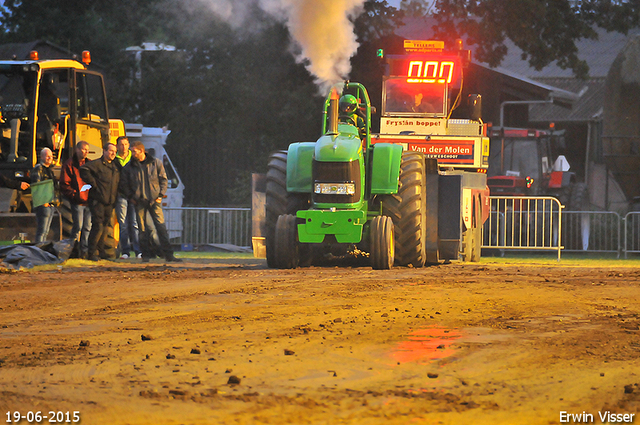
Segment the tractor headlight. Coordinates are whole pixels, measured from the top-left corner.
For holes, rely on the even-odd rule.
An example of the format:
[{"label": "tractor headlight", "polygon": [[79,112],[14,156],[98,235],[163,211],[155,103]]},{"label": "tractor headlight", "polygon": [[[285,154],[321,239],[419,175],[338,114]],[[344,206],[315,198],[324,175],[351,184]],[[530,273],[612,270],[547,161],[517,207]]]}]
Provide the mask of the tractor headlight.
[{"label": "tractor headlight", "polygon": [[314,191],[316,194],[331,195],[355,195],[355,183],[314,183]]}]

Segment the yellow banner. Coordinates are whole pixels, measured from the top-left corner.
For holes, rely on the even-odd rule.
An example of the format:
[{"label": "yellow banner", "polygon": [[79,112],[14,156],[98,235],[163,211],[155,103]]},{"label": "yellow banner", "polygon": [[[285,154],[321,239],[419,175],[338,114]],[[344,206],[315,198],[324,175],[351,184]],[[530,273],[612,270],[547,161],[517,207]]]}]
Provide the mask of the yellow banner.
[{"label": "yellow banner", "polygon": [[436,52],[444,50],[444,41],[426,40],[404,40],[404,47],[407,52]]}]

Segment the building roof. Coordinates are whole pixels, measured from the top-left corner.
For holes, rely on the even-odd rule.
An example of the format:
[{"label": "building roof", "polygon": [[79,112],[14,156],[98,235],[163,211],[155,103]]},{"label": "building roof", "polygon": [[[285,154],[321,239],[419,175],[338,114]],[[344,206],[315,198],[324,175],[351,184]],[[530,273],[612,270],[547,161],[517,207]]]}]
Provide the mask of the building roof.
[{"label": "building roof", "polygon": [[47,41],[37,40],[32,42],[20,43],[10,43],[0,45],[0,59],[7,60],[15,58],[19,60],[29,59],[29,55],[32,50],[37,50],[39,54],[40,59],[70,59],[74,54],[68,50]]},{"label": "building roof", "polygon": [[533,79],[516,73],[501,67],[490,67],[486,64],[480,63],[476,63],[476,65],[495,72],[510,79],[519,81],[520,83],[538,88],[541,92],[545,93],[547,97],[571,103],[579,100],[579,91],[574,91],[571,86],[567,87],[558,86],[553,79]]},{"label": "building roof", "polygon": [[27,43],[12,43],[0,45],[0,59],[12,59],[15,55],[15,58],[20,60],[29,58],[29,52],[33,50],[38,43],[38,41]]},{"label": "building roof", "polygon": [[[626,34],[618,32],[609,32],[597,27],[598,40],[579,39],[576,43],[579,58],[586,61],[590,69],[588,77],[606,77],[613,62],[626,43],[629,37],[636,34],[640,34],[640,29],[635,29]],[[531,78],[553,78],[558,77],[571,78],[575,77],[571,69],[562,69],[555,62],[538,71],[529,65],[528,61],[522,59],[523,51],[508,39],[504,42],[508,52],[497,68],[505,69],[517,74]],[[434,36],[432,28],[436,23],[435,19],[431,17],[406,18],[403,26],[396,30],[396,34],[407,39],[430,39]],[[475,46],[471,45],[468,47],[473,51]]]},{"label": "building roof", "polygon": [[[626,35],[618,32],[608,32],[601,28],[595,28],[599,38],[595,40],[581,39],[575,42],[578,50],[578,58],[586,61],[589,67],[589,78],[595,78],[606,77],[613,62],[626,44],[629,37],[640,33],[640,30],[635,30]],[[500,66],[522,75],[535,79],[546,78],[574,78],[573,71],[569,69],[562,69],[555,62],[540,70],[535,70],[526,60],[522,60],[522,50],[515,46],[511,41],[507,39],[508,52]]]},{"label": "building roof", "polygon": [[600,77],[598,78],[591,78],[585,81],[574,78],[545,78],[537,79],[553,86],[562,88],[568,91],[579,95],[578,100],[574,103],[572,108],[565,108],[555,105],[532,105],[529,110],[529,118],[531,122],[582,122],[601,118],[603,111],[606,78]]}]

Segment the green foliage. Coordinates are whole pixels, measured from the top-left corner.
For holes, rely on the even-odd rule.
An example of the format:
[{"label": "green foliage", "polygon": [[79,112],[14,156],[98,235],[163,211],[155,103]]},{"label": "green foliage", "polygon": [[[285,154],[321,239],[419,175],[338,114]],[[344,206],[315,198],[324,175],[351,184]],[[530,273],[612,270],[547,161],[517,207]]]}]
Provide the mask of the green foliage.
[{"label": "green foliage", "polygon": [[[246,204],[250,198],[250,173],[266,171],[268,153],[276,149],[286,149],[289,143],[299,140],[315,140],[319,135],[322,101],[310,76],[303,66],[295,63],[289,51],[289,34],[283,26],[260,14],[259,10],[251,11],[261,24],[261,30],[255,33],[238,30],[219,20],[212,11],[195,3],[189,4],[181,3],[175,12],[178,17],[165,29],[176,36],[177,52],[143,52],[139,66],[140,78],[120,78],[133,83],[117,88],[115,97],[126,107],[116,109],[124,119],[151,126],[168,125],[172,132],[168,149],[187,187],[186,202],[190,204]],[[134,57],[123,59],[130,62],[123,70],[135,69]]]},{"label": "green foliage", "polygon": [[402,19],[404,14],[388,4],[386,0],[367,0],[364,5],[364,12],[355,19],[354,24],[356,34],[360,43],[367,42],[373,42],[392,35],[396,29],[403,25]]},{"label": "green foliage", "polygon": [[[106,73],[111,116],[150,126],[168,126],[172,130],[168,149],[186,186],[186,203],[193,205],[244,203],[248,200],[251,172],[265,172],[268,154],[275,149],[285,149],[292,141],[315,141],[320,133],[322,100],[304,64],[296,63],[291,52],[291,37],[285,26],[260,10],[256,0],[227,2],[235,8],[242,6],[244,21],[232,13],[228,21],[245,22],[239,26],[222,20],[213,9],[221,3],[198,0],[5,0],[0,12],[0,43],[46,40],[75,52],[91,49],[93,59]],[[471,42],[477,44],[477,58],[496,66],[505,54],[505,41],[508,37],[525,52],[525,58],[538,69],[555,60],[583,76],[587,66],[578,59],[574,41],[579,37],[594,37],[593,24],[623,30],[638,24],[637,2],[583,0],[579,2],[564,0],[510,0],[505,8],[505,0],[438,0],[432,10],[430,0],[403,0],[399,11],[383,0],[367,0],[361,15],[353,20],[360,48],[353,58],[351,79],[364,83],[369,90],[373,102],[379,109],[382,66],[374,57],[378,47],[392,54],[403,42],[394,33],[406,16],[421,16],[430,11],[439,20],[438,35],[446,41],[467,33]],[[176,46],[176,51],[146,51],[138,55],[124,49],[150,41]]]},{"label": "green foliage", "polygon": [[405,16],[414,17],[418,17],[425,16],[429,11],[431,7],[432,1],[428,0],[401,0],[400,5],[400,10],[404,12]]},{"label": "green foliage", "polygon": [[508,5],[502,0],[436,0],[435,16],[439,23],[436,28],[437,38],[452,41],[465,33],[468,37],[468,43],[477,45],[476,58],[493,66],[499,65],[507,51],[504,40],[509,39],[524,52],[523,59],[528,61],[533,68],[541,69],[555,60],[561,68],[571,68],[578,77],[585,77],[588,73],[588,65],[577,57],[576,39],[596,39],[595,24],[610,30],[625,31],[638,25],[639,19],[637,2],[590,0],[577,1],[561,0],[509,0]]},{"label": "green foliage", "polygon": [[156,22],[150,11],[159,0],[140,0],[133,2],[126,0],[113,0],[106,2],[99,0],[5,0],[0,22],[3,30],[0,34],[0,43],[45,40],[77,52],[88,49],[103,63],[117,52],[128,45],[137,44],[151,36]]}]

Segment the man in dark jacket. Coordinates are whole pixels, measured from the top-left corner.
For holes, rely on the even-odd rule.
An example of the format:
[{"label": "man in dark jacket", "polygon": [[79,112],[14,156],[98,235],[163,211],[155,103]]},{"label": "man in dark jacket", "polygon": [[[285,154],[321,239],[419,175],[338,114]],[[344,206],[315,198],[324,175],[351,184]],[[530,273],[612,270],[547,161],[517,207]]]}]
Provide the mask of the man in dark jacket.
[{"label": "man in dark jacket", "polygon": [[166,261],[182,261],[175,257],[170,243],[164,220],[162,208],[162,201],[168,186],[168,181],[162,161],[147,154],[143,142],[137,141],[131,145],[132,159],[122,170],[122,186],[130,202],[135,206],[140,234],[140,240],[143,262],[149,261],[150,255],[150,230],[146,223],[145,217],[148,212],[152,219],[159,237],[161,248]]},{"label": "man in dark jacket", "polygon": [[77,242],[77,254],[79,258],[88,258],[88,242],[91,225],[91,216],[88,204],[88,195],[89,191],[86,186],[80,175],[80,169],[87,161],[86,159],[89,152],[89,144],[85,141],[81,141],[76,144],[73,156],[66,161],[62,167],[60,181],[60,189],[62,194],[70,203],[73,224],[70,237]]},{"label": "man in dark jacket", "polygon": [[[128,259],[131,252],[133,249],[137,258],[141,258],[141,252],[139,244],[139,233],[135,209],[133,205],[129,203],[123,189],[121,188],[123,180],[121,177],[115,209],[120,229],[119,248],[121,255],[120,259]],[[116,143],[117,149],[117,153],[115,161],[121,171],[130,161],[132,157],[129,140],[126,136],[119,136]]]},{"label": "man in dark jacket", "polygon": [[29,183],[20,180],[14,179],[9,178],[3,175],[0,175],[0,187],[4,187],[12,189],[21,190],[25,190],[29,188],[30,187]]},{"label": "man in dark jacket", "polygon": [[[58,183],[53,170],[53,152],[48,148],[44,148],[40,153],[40,162],[31,170],[31,184],[42,182],[52,179],[55,193],[58,188]],[[48,235],[52,221],[55,209],[54,200],[35,207],[36,221],[37,219],[36,243],[41,243],[45,241]]]},{"label": "man in dark jacket", "polygon": [[88,198],[92,224],[88,242],[88,252],[90,260],[97,261],[101,258],[108,258],[105,248],[105,243],[115,203],[120,176],[118,168],[114,162],[117,150],[116,145],[107,142],[103,147],[103,155],[100,159],[88,162],[80,168],[80,176],[85,183],[91,185]]}]

